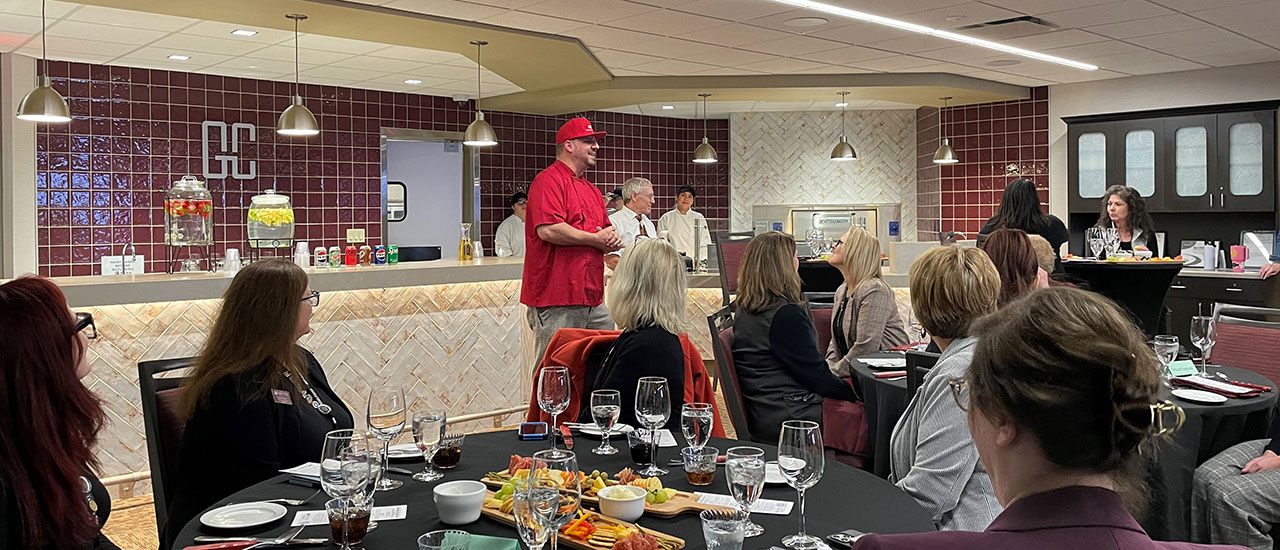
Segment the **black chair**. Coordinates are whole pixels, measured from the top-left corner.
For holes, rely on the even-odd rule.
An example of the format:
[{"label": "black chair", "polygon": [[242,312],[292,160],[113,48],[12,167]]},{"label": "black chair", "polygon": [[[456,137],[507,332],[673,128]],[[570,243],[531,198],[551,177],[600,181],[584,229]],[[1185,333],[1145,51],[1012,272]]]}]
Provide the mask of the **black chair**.
[{"label": "black chair", "polygon": [[177,456],[186,422],[178,412],[182,377],[159,377],[155,375],[192,366],[195,357],[145,361],[138,362],[139,384],[154,496],[154,508],[158,533],[165,533],[168,507],[174,498]]},{"label": "black chair", "polygon": [[730,421],[739,439],[750,439],[749,430],[745,407],[733,359],[733,330],[734,314],[732,306],[727,306],[708,316],[708,325],[719,375],[717,378],[723,380],[720,384],[729,413]]},{"label": "black chair", "polygon": [[722,305],[729,306],[731,299],[731,295],[736,294],[737,286],[737,276],[747,246],[754,237],[754,233],[750,232],[718,232],[713,235],[719,266],[719,276],[721,284],[723,300]]},{"label": "black chair", "polygon": [[922,384],[923,379],[934,366],[941,354],[922,351],[908,350],[905,355],[906,360],[907,401],[910,402]]}]

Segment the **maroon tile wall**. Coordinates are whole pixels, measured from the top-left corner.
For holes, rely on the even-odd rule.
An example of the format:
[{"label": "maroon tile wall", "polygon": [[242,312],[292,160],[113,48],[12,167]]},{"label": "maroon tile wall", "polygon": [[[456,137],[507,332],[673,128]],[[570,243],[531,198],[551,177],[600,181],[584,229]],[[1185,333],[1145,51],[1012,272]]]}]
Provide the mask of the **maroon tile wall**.
[{"label": "maroon tile wall", "polygon": [[[917,111],[918,239],[935,240],[939,231],[963,231],[972,237],[995,212],[1007,182],[1020,177],[1034,180],[1040,193],[1042,206],[1048,212],[1048,87],[1033,88],[1030,99],[953,107],[944,109],[922,108]],[[951,165],[934,165],[931,158],[939,145],[939,122],[943,136],[948,137],[961,162]]]},{"label": "maroon tile wall", "polygon": [[[279,112],[289,103],[290,83],[55,61],[48,64],[54,86],[67,98],[74,118],[70,124],[37,126],[37,205],[40,273],[47,276],[96,275],[101,256],[120,253],[129,241],[148,258],[147,271],[163,271],[163,198],[173,181],[185,174],[201,174],[201,121],[247,122],[257,126],[256,142],[243,144],[239,154],[243,171],[251,159],[258,163],[254,180],[216,179],[205,181],[214,197],[215,253],[224,254],[227,247],[245,249],[245,218],[251,196],[271,187],[292,198],[295,211],[295,236],[315,246],[342,245],[348,228],[364,228],[370,244],[381,244],[380,127],[462,132],[471,119],[473,106],[442,97],[303,84],[302,94],[324,131],[312,139],[277,136],[274,129]],[[689,182],[700,188],[699,209],[711,219],[728,220],[728,121],[712,121],[711,136],[723,160],[709,168],[693,165],[687,159],[701,133],[701,124],[680,119],[588,112],[597,128],[609,132],[598,167],[587,176],[602,187],[614,187],[633,174],[648,177],[656,183],[655,217],[673,205],[674,188]],[[497,112],[486,114],[499,134],[500,145],[481,154],[482,208],[481,232],[487,248],[492,249],[492,233],[507,214],[504,198],[516,189],[524,189],[535,174],[551,162],[555,129],[567,118]]]}]

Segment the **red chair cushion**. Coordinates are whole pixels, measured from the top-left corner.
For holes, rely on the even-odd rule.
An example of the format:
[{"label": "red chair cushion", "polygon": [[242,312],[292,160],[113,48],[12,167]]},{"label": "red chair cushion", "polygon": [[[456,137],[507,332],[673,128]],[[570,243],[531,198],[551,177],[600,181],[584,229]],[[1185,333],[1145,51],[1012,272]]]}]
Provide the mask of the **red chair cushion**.
[{"label": "red chair cushion", "polygon": [[813,322],[816,329],[818,340],[818,348],[820,353],[825,354],[829,346],[829,343],[832,338],[832,324],[833,312],[831,308],[821,307],[823,308],[814,308],[810,310]]},{"label": "red chair cushion", "polygon": [[1223,322],[1218,322],[1216,326],[1216,342],[1211,350],[1209,360],[1214,363],[1253,370],[1267,378],[1275,384],[1280,384],[1280,330]]},{"label": "red chair cushion", "polygon": [[180,387],[158,391],[155,396],[156,401],[157,425],[161,440],[159,443],[167,465],[176,465],[178,457],[178,451],[184,434],[186,422],[178,412],[181,394]]},{"label": "red chair cushion", "polygon": [[720,267],[725,273],[728,290],[732,293],[736,293],[738,281],[738,274],[743,256],[750,241],[745,240],[731,240],[722,242],[720,246],[724,264]]}]

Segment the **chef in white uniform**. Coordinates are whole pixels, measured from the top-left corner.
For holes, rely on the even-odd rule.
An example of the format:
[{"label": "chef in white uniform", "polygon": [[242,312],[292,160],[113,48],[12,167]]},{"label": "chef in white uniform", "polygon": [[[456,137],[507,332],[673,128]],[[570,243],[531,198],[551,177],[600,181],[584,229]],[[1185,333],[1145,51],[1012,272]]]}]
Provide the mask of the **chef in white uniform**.
[{"label": "chef in white uniform", "polygon": [[697,260],[706,261],[706,246],[711,244],[711,240],[705,217],[700,213],[692,209],[696,196],[696,190],[691,186],[683,186],[677,191],[676,208],[662,215],[658,224],[660,231],[667,233],[668,238],[678,251],[687,257],[694,258],[695,234],[695,222],[701,235],[700,244],[702,249],[697,251]]},{"label": "chef in white uniform", "polygon": [[495,254],[500,257],[513,256],[522,258],[525,254],[525,224],[524,220],[526,215],[527,195],[524,191],[513,193],[509,200],[509,204],[514,214],[509,216],[498,226],[495,236]]}]

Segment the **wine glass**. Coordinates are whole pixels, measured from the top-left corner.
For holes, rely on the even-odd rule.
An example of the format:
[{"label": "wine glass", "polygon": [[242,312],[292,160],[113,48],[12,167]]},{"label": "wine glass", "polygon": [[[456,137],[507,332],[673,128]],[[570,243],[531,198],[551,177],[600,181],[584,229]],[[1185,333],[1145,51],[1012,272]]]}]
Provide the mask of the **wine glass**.
[{"label": "wine glass", "polygon": [[1104,237],[1105,246],[1107,253],[1107,257],[1111,257],[1116,256],[1120,246],[1120,237],[1118,229],[1114,227],[1107,228],[1102,228]]},{"label": "wine glass", "polygon": [[570,401],[570,375],[567,367],[559,366],[547,366],[540,371],[538,385],[538,404],[542,411],[552,416],[552,420],[550,432],[551,449],[556,450],[556,439],[557,417],[567,409]]},{"label": "wine glass", "polygon": [[682,405],[681,416],[681,426],[684,437],[688,446],[699,452],[708,442],[711,436],[714,412],[711,403],[687,403]]},{"label": "wine glass", "polygon": [[539,518],[530,504],[529,495],[526,487],[517,490],[512,494],[513,504],[513,514],[515,518],[520,539],[528,546],[529,550],[541,550],[546,543],[550,535],[550,530]]},{"label": "wine glass", "polygon": [[424,457],[426,464],[423,472],[413,474],[412,479],[424,482],[431,482],[442,478],[443,474],[434,468],[433,463],[434,457],[440,447],[441,442],[445,433],[447,420],[446,413],[428,410],[414,412],[412,422],[412,432],[415,444]]},{"label": "wine glass", "polygon": [[729,448],[726,452],[726,479],[730,493],[745,516],[744,537],[755,537],[764,533],[764,529],[749,519],[750,509],[758,499],[764,487],[765,471],[764,451],[757,447],[741,446]]},{"label": "wine glass", "polygon": [[579,473],[576,456],[573,452],[552,449],[537,452],[532,457],[527,490],[529,505],[540,524],[550,531],[551,550],[557,550],[557,532],[576,517],[580,507],[581,493],[580,477],[576,475],[562,476],[566,472]]},{"label": "wine glass", "polygon": [[1215,329],[1216,325],[1212,316],[1193,316],[1190,329],[1190,337],[1192,342],[1201,352],[1201,365],[1198,372],[1199,375],[1204,376],[1207,372],[1207,358],[1216,340]]},{"label": "wine glass", "polygon": [[670,405],[671,401],[669,387],[665,377],[641,377],[637,384],[635,400],[635,414],[638,422],[651,432],[651,453],[652,461],[649,466],[636,473],[647,476],[659,476],[667,474],[667,470],[658,467],[657,446],[658,431],[667,421],[670,417]]},{"label": "wine glass", "polygon": [[[390,442],[403,430],[406,422],[406,408],[404,392],[400,387],[383,387],[371,390],[367,410],[367,421],[370,432],[383,442],[382,460],[381,464],[383,472],[387,470],[387,454]],[[395,489],[403,485],[401,481],[391,479],[387,476],[382,476],[377,485],[377,490],[384,491]]]},{"label": "wine glass", "polygon": [[591,395],[590,401],[591,415],[596,427],[602,432],[602,444],[591,452],[600,455],[610,455],[618,453],[618,449],[609,444],[610,432],[620,416],[621,407],[620,392],[616,390],[594,390]]},{"label": "wine glass", "polygon": [[778,445],[778,462],[782,475],[788,484],[798,491],[797,505],[799,510],[799,533],[782,538],[783,546],[800,550],[816,549],[824,545],[820,538],[805,534],[805,490],[818,482],[823,474],[825,462],[821,431],[818,423],[804,420],[791,420],[783,422]]},{"label": "wine glass", "polygon": [[1179,348],[1179,342],[1177,337],[1172,335],[1157,335],[1154,340],[1153,347],[1158,360],[1160,361],[1162,368],[1161,373],[1166,383],[1172,376],[1169,366],[1176,356]]},{"label": "wine glass", "polygon": [[1089,246],[1092,252],[1092,258],[1098,258],[1105,247],[1105,239],[1103,233],[1103,228],[1099,227],[1091,227],[1086,229],[1086,238]]},{"label": "wine glass", "polygon": [[369,482],[375,477],[375,464],[379,464],[378,442],[371,441],[367,434],[348,429],[332,431],[326,434],[320,459],[322,489],[331,497],[339,500],[342,506],[341,513],[343,527],[342,548],[346,550],[351,548],[347,542],[346,530],[348,526],[346,519],[348,515],[347,508],[364,495]]}]

